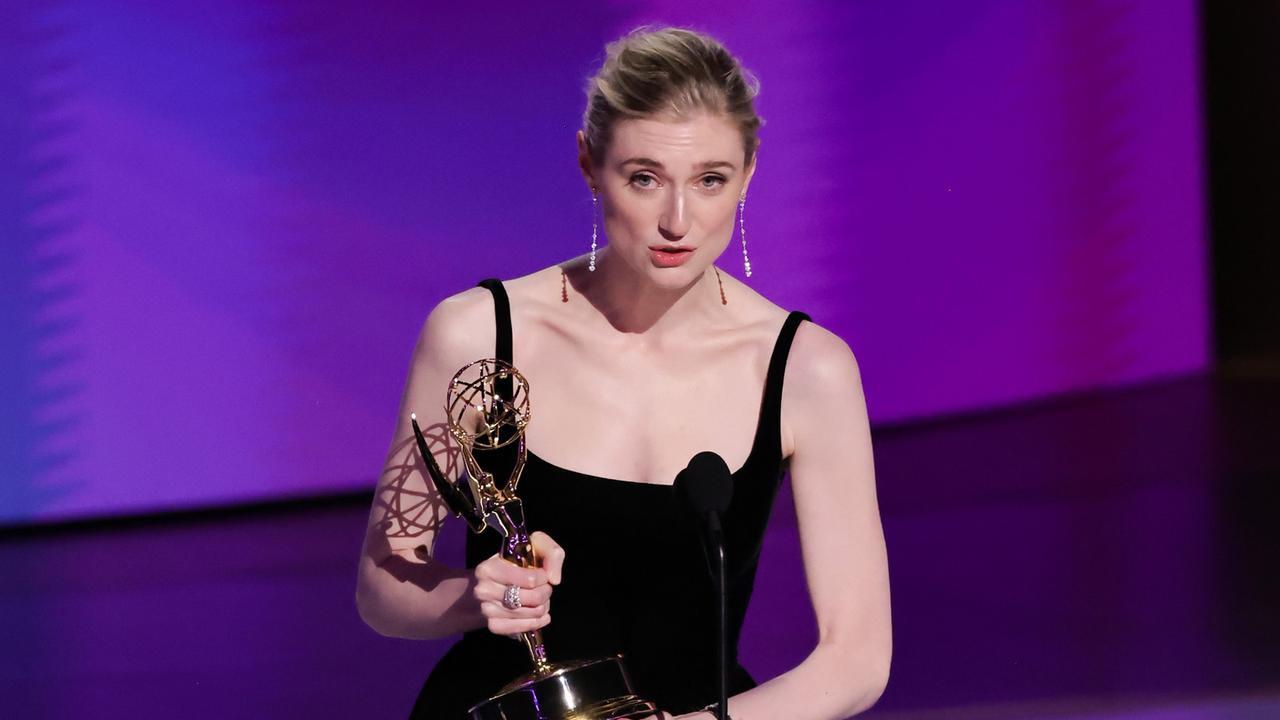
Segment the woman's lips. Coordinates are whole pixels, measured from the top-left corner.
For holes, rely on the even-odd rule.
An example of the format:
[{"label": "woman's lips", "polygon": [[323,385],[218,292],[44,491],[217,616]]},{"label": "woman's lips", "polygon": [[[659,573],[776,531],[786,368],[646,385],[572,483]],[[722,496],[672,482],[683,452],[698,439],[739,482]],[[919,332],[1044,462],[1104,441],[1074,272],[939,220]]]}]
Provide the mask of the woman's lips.
[{"label": "woman's lips", "polygon": [[688,260],[693,255],[693,250],[688,248],[679,248],[671,247],[669,248],[650,248],[650,255],[653,263],[660,267],[678,267]]}]

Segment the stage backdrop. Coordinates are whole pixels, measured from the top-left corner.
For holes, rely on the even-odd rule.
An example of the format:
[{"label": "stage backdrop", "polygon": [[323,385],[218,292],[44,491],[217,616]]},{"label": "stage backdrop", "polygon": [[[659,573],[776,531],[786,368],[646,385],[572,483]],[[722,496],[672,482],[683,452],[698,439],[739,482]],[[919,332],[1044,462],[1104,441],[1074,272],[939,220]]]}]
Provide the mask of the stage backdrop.
[{"label": "stage backdrop", "polygon": [[[1193,0],[903,1],[485,3],[227,2],[18,2],[0,14],[0,522],[108,515],[371,488],[383,458],[414,338],[431,305],[486,276],[517,276],[587,250],[590,200],[574,164],[584,79],[600,61],[604,42],[644,22],[687,24],[720,36],[762,79],[763,149],[748,208],[755,286],[784,306],[804,310],[849,341],[860,361],[873,420],[881,423],[990,407],[1083,389],[1127,384],[1205,369],[1207,324],[1195,14]],[[741,274],[732,251],[722,265]]]}]

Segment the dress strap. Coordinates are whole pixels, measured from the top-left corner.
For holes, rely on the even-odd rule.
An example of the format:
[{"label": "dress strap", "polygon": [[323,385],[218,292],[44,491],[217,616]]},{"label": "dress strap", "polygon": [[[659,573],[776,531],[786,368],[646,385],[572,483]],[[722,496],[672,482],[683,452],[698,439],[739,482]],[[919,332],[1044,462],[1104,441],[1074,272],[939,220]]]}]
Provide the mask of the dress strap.
[{"label": "dress strap", "polygon": [[[481,280],[478,286],[489,290],[493,297],[495,310],[496,341],[495,346],[495,357],[500,360],[513,365],[513,339],[510,304],[509,299],[501,280],[494,278]],[[509,378],[497,382],[497,391],[503,398],[512,399],[514,392],[513,381]]]},{"label": "dress strap", "polygon": [[[789,354],[795,334],[801,322],[812,320],[806,313],[792,310],[787,317],[776,341],[770,360],[766,376],[758,426],[758,434],[755,440],[756,447],[780,447],[781,427],[780,417],[785,371]],[[769,446],[761,445],[768,441]]]},{"label": "dress strap", "polygon": [[495,358],[513,365],[513,349],[511,315],[509,299],[501,280],[494,278],[481,280],[478,286],[489,290],[493,297],[495,309],[496,331],[496,339]]}]

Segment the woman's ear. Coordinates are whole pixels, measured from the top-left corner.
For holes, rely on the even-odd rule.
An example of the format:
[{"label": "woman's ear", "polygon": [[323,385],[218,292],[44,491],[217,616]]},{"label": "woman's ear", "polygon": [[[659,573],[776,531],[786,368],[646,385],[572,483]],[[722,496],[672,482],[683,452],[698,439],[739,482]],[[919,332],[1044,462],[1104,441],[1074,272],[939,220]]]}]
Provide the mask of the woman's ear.
[{"label": "woman's ear", "polygon": [[599,187],[595,177],[595,172],[591,157],[590,148],[583,130],[579,130],[576,135],[578,147],[578,162],[582,173],[590,189],[594,190]]},{"label": "woman's ear", "polygon": [[758,158],[758,146],[757,151],[752,157],[750,165],[747,166],[744,176],[744,180],[742,189],[741,196],[745,197],[750,183],[754,175],[756,169]]}]

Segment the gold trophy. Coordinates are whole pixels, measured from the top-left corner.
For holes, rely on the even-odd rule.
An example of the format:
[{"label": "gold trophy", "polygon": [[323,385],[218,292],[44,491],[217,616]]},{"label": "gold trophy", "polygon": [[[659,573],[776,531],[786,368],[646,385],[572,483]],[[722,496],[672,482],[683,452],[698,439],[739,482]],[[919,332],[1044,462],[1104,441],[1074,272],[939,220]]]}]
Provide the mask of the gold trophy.
[{"label": "gold trophy", "polygon": [[[511,365],[498,359],[484,359],[470,363],[457,372],[450,382],[445,407],[450,434],[459,446],[466,468],[465,483],[447,478],[439,469],[414,416],[410,416],[417,444],[432,481],[451,511],[478,533],[492,527],[502,538],[499,556],[524,568],[539,564],[527,531],[521,500],[515,494],[526,459],[525,433],[530,417],[528,381]],[[532,671],[508,684],[499,693],[469,709],[472,720],[622,720],[647,717],[657,712],[654,704],[635,695],[620,655],[597,660],[553,664],[548,661],[539,629],[521,635],[533,663]],[[517,452],[510,478],[500,487],[475,459],[474,450],[493,450],[514,444]]]}]

